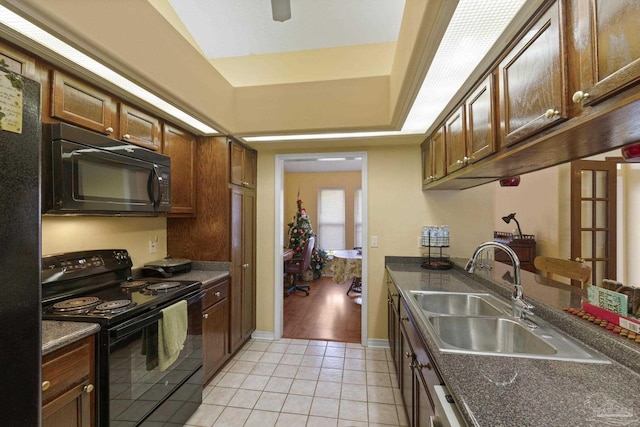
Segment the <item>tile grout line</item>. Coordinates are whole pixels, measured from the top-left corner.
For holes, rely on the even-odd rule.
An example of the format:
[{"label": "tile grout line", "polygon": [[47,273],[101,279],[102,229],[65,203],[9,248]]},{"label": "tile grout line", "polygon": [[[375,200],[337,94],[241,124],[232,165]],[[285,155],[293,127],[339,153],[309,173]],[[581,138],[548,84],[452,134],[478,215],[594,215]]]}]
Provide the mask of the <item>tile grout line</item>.
[{"label": "tile grout line", "polygon": [[[203,404],[186,426],[212,427],[226,411],[245,413],[245,418],[229,425],[252,425],[251,416],[255,411],[277,414],[273,425],[278,425],[279,419],[288,415],[304,417],[311,426],[313,418],[321,418],[330,425],[366,425],[372,423],[383,425],[406,425],[403,405],[394,389],[397,385],[392,370],[393,364],[389,362],[389,352],[385,349],[373,349],[355,345],[307,340],[290,340],[276,341],[249,340],[205,388],[203,395]],[[282,403],[276,405],[280,410],[255,409],[265,393],[281,395]],[[207,403],[207,397],[213,394],[216,388],[234,390],[223,405]],[[319,382],[336,385],[339,393],[337,398],[318,395]],[[315,402],[325,402],[322,398],[336,401],[336,407],[330,410],[336,417],[326,415],[329,410],[316,406],[319,415],[312,414]],[[267,390],[272,378],[290,381],[286,392]],[[361,412],[355,420],[340,418],[341,410],[351,404]],[[309,408],[297,411],[284,408],[291,395],[291,402],[303,402]],[[322,357],[321,364],[309,366],[302,365],[305,356]],[[340,371],[340,378],[330,376],[327,381],[322,379],[323,368]],[[260,361],[268,354],[282,354],[276,363]],[[363,361],[356,369],[345,369],[347,359]],[[378,413],[385,409],[394,423],[385,424]],[[387,394],[386,401],[373,402],[369,399],[381,400],[381,396],[372,396],[373,390]],[[203,414],[209,405],[220,410],[217,414]],[[344,389],[361,393],[365,396],[344,396]],[[284,377],[277,376],[279,369],[295,371]],[[260,364],[269,374],[252,373]],[[319,372],[299,375],[301,368]],[[284,361],[294,364],[281,363],[285,354],[293,355]],[[378,414],[375,420],[371,420],[372,413]],[[312,350],[317,347],[323,347],[324,351]],[[329,347],[342,350],[332,350],[328,353]],[[353,351],[347,356],[348,349],[360,351]],[[240,372],[233,372],[235,365]],[[283,351],[272,352],[269,348]],[[250,400],[241,401],[248,396]],[[238,395],[237,402],[232,401]],[[313,390],[308,390],[312,383]],[[349,399],[344,397],[353,397],[357,399]],[[242,390],[242,396],[237,394]]]}]

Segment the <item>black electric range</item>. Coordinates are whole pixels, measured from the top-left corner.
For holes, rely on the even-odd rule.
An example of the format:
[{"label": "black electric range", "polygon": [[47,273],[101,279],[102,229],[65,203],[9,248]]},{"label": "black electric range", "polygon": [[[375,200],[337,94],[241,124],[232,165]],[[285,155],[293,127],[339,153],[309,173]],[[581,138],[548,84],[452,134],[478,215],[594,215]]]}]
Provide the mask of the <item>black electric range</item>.
[{"label": "black electric range", "polygon": [[[125,249],[78,252],[47,256],[42,259],[43,320],[91,322],[100,324],[96,348],[95,426],[102,427],[156,425],[183,425],[198,408],[202,400],[202,296],[201,282],[159,278],[132,279],[132,260]],[[164,355],[165,329],[166,322],[184,326],[185,339],[178,352],[169,361]],[[186,324],[175,317],[174,305],[186,306]]]},{"label": "black electric range", "polygon": [[114,250],[103,250],[85,251],[46,256],[42,260],[43,320],[56,320],[94,322],[103,325],[116,324],[132,318],[151,309],[179,300],[183,296],[200,289],[201,283],[196,281],[156,278],[132,279],[132,262],[128,252],[122,248]]}]

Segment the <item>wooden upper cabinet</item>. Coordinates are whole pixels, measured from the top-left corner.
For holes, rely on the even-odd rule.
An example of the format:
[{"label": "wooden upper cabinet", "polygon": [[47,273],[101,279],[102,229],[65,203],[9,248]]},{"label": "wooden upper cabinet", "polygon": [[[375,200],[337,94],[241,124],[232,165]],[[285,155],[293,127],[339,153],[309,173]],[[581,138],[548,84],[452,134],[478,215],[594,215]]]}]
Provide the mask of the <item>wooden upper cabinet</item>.
[{"label": "wooden upper cabinet", "polygon": [[230,157],[231,161],[230,174],[231,172],[230,183],[250,188],[255,188],[256,184],[256,167],[257,155],[255,151],[234,140],[230,140]]},{"label": "wooden upper cabinet", "polygon": [[0,43],[0,65],[5,68],[15,73],[23,75],[27,77],[34,78],[35,74],[35,59],[12,47],[3,43]]},{"label": "wooden upper cabinet", "polygon": [[164,124],[163,129],[163,153],[171,158],[171,190],[172,206],[170,214],[185,215],[190,216],[195,215],[196,210],[196,140],[195,136],[168,124]]},{"label": "wooden upper cabinet", "polygon": [[579,72],[576,83],[572,86],[572,101],[577,104],[587,105],[595,103],[633,84],[640,82],[640,2],[636,0],[572,0],[571,5],[571,24],[573,28],[573,43],[578,64],[572,64]]},{"label": "wooden upper cabinet", "polygon": [[558,122],[567,118],[565,91],[566,86],[566,69],[564,52],[565,38],[561,26],[561,12],[559,2],[555,1],[546,11],[528,30],[512,49],[505,59],[498,66],[499,80],[501,123],[500,139],[502,146],[508,146]]},{"label": "wooden upper cabinet", "polygon": [[160,150],[160,122],[158,118],[154,117],[123,103],[120,103],[120,124],[118,132],[118,139],[156,151]]},{"label": "wooden upper cabinet", "polygon": [[445,126],[445,141],[446,151],[447,173],[451,173],[464,167],[468,161],[466,150],[466,136],[465,109],[463,105],[455,111],[447,120]]},{"label": "wooden upper cabinet", "polygon": [[494,98],[494,74],[490,74],[472,93],[467,100],[466,105],[467,137],[467,154],[472,163],[480,160],[491,154],[495,153],[496,149],[496,138],[495,133],[496,113]]},{"label": "wooden upper cabinet", "polygon": [[112,119],[112,99],[109,94],[56,70],[52,70],[52,94],[51,99],[52,105],[51,110],[52,117],[108,135],[113,134]]},{"label": "wooden upper cabinet", "polygon": [[446,167],[445,148],[445,136],[444,127],[440,127],[432,136],[431,141],[432,173],[431,174],[434,181],[444,177],[448,172]]},{"label": "wooden upper cabinet", "polygon": [[433,170],[433,162],[431,148],[431,144],[430,139],[426,139],[421,145],[421,152],[422,174],[422,185],[424,186],[430,183],[433,179],[432,168]]}]

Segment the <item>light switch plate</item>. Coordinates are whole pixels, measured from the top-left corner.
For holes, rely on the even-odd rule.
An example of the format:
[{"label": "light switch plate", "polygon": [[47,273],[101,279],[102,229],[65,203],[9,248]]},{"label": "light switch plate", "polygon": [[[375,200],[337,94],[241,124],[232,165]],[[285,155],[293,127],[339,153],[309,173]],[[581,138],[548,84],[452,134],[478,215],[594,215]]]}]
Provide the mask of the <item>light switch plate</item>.
[{"label": "light switch plate", "polygon": [[371,247],[376,248],[378,247],[378,236],[371,236]]}]

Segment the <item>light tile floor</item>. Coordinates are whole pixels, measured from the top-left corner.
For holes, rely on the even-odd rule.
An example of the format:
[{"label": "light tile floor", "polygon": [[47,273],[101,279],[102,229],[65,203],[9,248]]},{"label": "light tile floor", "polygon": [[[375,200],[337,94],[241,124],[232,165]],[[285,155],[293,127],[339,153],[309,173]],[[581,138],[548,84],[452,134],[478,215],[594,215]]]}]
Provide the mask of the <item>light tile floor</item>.
[{"label": "light tile floor", "polygon": [[309,340],[282,339],[277,341],[250,340],[214,378],[204,390],[202,404],[186,425],[191,427],[254,426],[264,427],[273,426],[404,426],[408,425],[389,349],[371,348],[356,344]]}]

